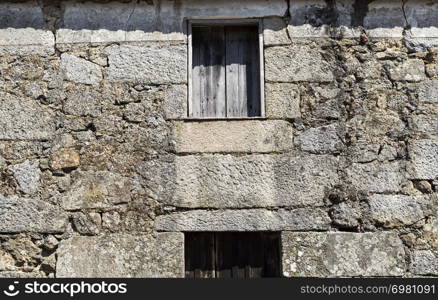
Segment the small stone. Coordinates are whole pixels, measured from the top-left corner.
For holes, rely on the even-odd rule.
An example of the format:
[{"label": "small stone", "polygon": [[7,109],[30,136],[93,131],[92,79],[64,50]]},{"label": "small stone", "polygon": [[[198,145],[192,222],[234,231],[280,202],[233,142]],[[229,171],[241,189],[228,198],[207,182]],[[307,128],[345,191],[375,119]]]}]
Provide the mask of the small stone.
[{"label": "small stone", "polygon": [[427,181],[424,180],[416,182],[416,188],[422,192],[425,193],[431,193],[433,192],[432,185]]},{"label": "small stone", "polygon": [[44,95],[44,93],[41,87],[36,82],[32,82],[27,85],[26,85],[25,89],[26,95],[35,99],[38,99],[39,97]]},{"label": "small stone", "polygon": [[410,271],[414,274],[419,275],[438,275],[438,252],[434,252],[429,250],[418,250],[413,253],[410,267]]},{"label": "small stone", "polygon": [[38,161],[32,162],[28,161],[28,160],[20,164],[12,165],[7,168],[13,173],[14,177],[17,182],[19,186],[20,191],[27,194],[34,194],[38,189],[40,185],[41,170],[40,170]]},{"label": "small stone", "polygon": [[76,231],[83,235],[95,235],[99,234],[100,230],[100,227],[102,222],[100,214],[96,213],[83,213],[81,212],[73,215],[73,224]]},{"label": "small stone", "polygon": [[6,196],[0,195],[0,232],[5,233],[30,232],[49,233],[59,233],[65,231],[68,219],[66,214],[58,207],[37,199],[20,198],[15,196]]},{"label": "small stone", "polygon": [[99,66],[91,62],[81,58],[65,53],[61,55],[61,68],[65,73],[66,79],[74,82],[92,85],[97,84],[102,80],[102,74],[101,70]]},{"label": "small stone", "polygon": [[421,196],[390,195],[389,195],[374,195],[369,197],[370,217],[372,220],[388,228],[406,225],[411,225],[434,213],[434,202],[430,197],[425,195]]},{"label": "small stone", "polygon": [[400,64],[400,63],[389,62],[386,66],[388,73],[389,71],[389,76],[391,80],[396,81],[418,82],[424,80],[426,76],[425,75],[425,66],[423,60],[419,59],[409,59]]},{"label": "small stone", "polygon": [[50,168],[54,171],[64,169],[77,168],[80,164],[80,159],[79,152],[78,154],[75,150],[69,149],[62,149],[52,154],[50,164]]},{"label": "small stone", "polygon": [[427,65],[426,66],[426,72],[429,77],[434,77],[438,76],[438,64],[429,64]]},{"label": "small stone", "polygon": [[103,213],[102,218],[102,227],[107,229],[113,232],[117,231],[118,228],[121,221],[120,215],[118,212],[114,211],[110,212],[107,212]]},{"label": "small stone", "polygon": [[332,124],[330,125],[324,126],[316,128],[312,128],[307,130],[297,137],[295,139],[295,145],[303,151],[307,151],[311,153],[319,154],[336,153],[340,152],[343,147],[343,143],[341,137],[342,134],[338,124]]},{"label": "small stone", "polygon": [[48,235],[44,240],[43,247],[48,250],[50,251],[55,249],[57,246],[59,242],[57,238],[56,237],[52,235]]},{"label": "small stone", "polygon": [[332,218],[333,222],[337,225],[344,228],[354,228],[359,226],[359,218],[361,217],[361,213],[360,209],[356,203],[348,202],[343,202],[339,204],[334,205],[330,213]]}]

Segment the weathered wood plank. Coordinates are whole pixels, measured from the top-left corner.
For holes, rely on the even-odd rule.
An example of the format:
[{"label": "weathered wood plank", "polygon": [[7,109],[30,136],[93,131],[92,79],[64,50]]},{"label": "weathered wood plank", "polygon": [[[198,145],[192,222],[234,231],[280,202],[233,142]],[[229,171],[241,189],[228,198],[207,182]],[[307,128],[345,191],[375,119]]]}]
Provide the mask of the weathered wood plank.
[{"label": "weathered wood plank", "polygon": [[225,39],[224,26],[200,26],[192,28],[192,63],[193,67],[192,72],[192,82],[191,117],[226,117],[225,73]]},{"label": "weathered wood plank", "polygon": [[227,105],[227,117],[248,117],[261,115],[260,90],[260,72],[258,31],[256,26],[225,26],[226,55],[226,83]]}]

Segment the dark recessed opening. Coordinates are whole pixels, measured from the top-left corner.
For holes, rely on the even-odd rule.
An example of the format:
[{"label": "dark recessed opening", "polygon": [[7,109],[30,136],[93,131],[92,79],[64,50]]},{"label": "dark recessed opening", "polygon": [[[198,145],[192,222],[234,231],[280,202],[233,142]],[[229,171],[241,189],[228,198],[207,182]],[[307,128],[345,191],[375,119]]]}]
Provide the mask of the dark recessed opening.
[{"label": "dark recessed opening", "polygon": [[280,234],[275,232],[195,232],[193,233],[185,233],[185,274],[186,278],[247,278],[280,277]]}]

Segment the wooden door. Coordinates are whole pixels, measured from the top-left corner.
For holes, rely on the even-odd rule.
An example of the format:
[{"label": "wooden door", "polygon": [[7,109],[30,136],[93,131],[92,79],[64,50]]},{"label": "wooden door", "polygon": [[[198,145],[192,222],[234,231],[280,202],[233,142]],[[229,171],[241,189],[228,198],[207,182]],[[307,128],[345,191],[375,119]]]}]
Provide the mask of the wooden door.
[{"label": "wooden door", "polygon": [[218,233],[185,233],[185,251],[186,273],[186,278],[247,278],[276,277],[280,277],[280,235],[277,233],[269,233],[255,232],[251,233],[231,232],[222,232]]},{"label": "wooden door", "polygon": [[260,61],[258,27],[251,25],[238,26],[218,25],[211,26],[192,26],[192,65],[190,117],[252,117],[261,115]]}]

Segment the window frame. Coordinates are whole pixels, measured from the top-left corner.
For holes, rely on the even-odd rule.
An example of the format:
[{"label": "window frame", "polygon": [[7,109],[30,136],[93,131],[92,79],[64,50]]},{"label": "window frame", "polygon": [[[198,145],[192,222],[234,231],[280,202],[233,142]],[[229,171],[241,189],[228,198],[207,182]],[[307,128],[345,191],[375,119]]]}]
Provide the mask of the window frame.
[{"label": "window frame", "polygon": [[[263,27],[263,20],[260,18],[232,19],[187,19],[188,53],[188,73],[187,71],[188,79],[187,113],[186,118],[192,120],[217,120],[262,119],[266,119],[265,110],[265,96],[264,63],[264,50]],[[193,53],[192,36],[192,27],[198,25],[219,25],[256,25],[258,29],[259,59],[260,73],[260,116],[246,117],[192,117],[192,98],[193,94],[192,75],[192,63],[193,65],[192,57]]]}]

